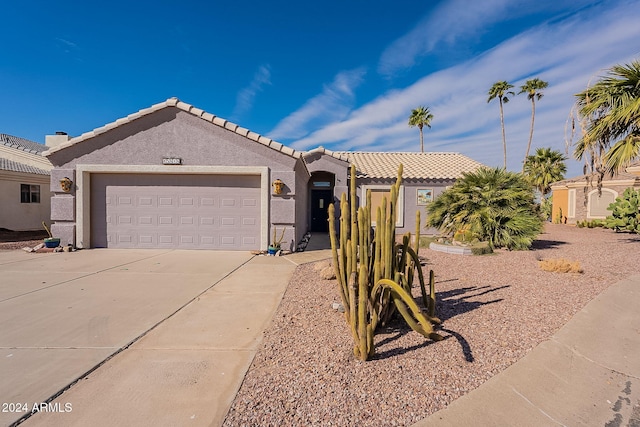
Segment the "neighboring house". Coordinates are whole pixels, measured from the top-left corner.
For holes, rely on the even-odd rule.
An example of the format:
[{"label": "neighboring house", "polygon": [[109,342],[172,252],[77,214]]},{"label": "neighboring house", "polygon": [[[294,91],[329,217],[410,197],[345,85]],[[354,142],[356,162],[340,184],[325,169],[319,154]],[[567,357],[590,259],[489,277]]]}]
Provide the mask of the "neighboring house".
[{"label": "neighboring house", "polygon": [[551,185],[552,193],[552,220],[556,221],[561,215],[562,223],[573,224],[582,220],[604,219],[612,213],[606,208],[629,187],[640,188],[640,162],[636,162],[626,168],[625,172],[620,172],[609,177],[605,176],[602,182],[601,190],[599,191],[595,178],[588,184],[586,175],[557,182]]},{"label": "neighboring house", "polygon": [[0,228],[18,231],[42,229],[42,221],[49,221],[51,216],[50,203],[51,196],[49,171],[53,168],[51,163],[41,154],[48,148],[44,145],[11,135],[0,134]]},{"label": "neighboring house", "polygon": [[[81,247],[217,249],[246,250],[266,249],[275,230],[279,236],[284,229],[283,248],[294,250],[307,231],[327,231],[327,208],[348,190],[348,169],[351,162],[357,166],[358,197],[370,188],[376,204],[395,179],[399,162],[404,164],[404,183],[401,193],[398,232],[413,231],[415,211],[428,203],[464,172],[477,169],[481,164],[457,153],[384,153],[332,152],[321,147],[307,152],[300,152],[173,98],[72,139],[62,135],[47,143],[52,146],[45,154],[55,167],[51,174],[53,234],[61,238],[63,244],[71,243]],[[66,176],[73,182],[70,192],[64,192],[59,183]],[[283,184],[283,190],[278,194],[275,182]]]}]

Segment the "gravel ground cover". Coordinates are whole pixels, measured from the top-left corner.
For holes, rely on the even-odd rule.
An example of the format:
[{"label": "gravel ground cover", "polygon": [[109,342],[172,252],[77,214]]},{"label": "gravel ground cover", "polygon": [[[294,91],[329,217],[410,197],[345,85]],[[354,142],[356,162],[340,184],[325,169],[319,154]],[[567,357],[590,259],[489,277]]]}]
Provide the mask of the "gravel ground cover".
[{"label": "gravel ground cover", "polygon": [[44,238],[48,237],[47,233],[43,230],[31,231],[13,231],[2,228],[0,228],[0,250],[9,250],[20,249],[24,247],[32,247],[42,243]]},{"label": "gravel ground cover", "polygon": [[[435,270],[439,317],[444,321],[440,331],[446,340],[436,343],[426,340],[399,321],[392,322],[376,336],[376,355],[374,360],[362,363],[353,357],[351,336],[343,314],[331,309],[331,303],[340,301],[336,280],[322,280],[312,263],[298,267],[225,421],[224,426],[408,426],[447,406],[450,402],[474,389],[521,358],[539,343],[549,338],[577,312],[602,291],[619,280],[640,272],[640,236],[599,229],[581,229],[548,223],[531,251],[497,251],[494,255],[462,256],[421,249],[420,254],[429,260],[425,268]],[[537,264],[540,259],[564,258],[581,263],[584,274],[543,272]]]}]

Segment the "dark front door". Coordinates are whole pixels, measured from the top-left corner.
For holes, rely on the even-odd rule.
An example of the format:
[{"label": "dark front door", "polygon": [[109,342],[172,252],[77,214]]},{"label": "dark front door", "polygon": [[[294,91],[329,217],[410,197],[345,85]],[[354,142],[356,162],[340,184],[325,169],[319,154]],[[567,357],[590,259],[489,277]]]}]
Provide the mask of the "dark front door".
[{"label": "dark front door", "polygon": [[333,200],[333,190],[311,190],[311,231],[320,232],[328,232],[328,206]]}]

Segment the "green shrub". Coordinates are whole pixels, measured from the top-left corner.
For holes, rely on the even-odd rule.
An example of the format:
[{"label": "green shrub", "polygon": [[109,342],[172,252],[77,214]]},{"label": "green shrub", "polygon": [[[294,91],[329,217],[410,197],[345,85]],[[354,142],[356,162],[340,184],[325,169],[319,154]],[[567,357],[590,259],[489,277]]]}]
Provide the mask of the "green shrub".
[{"label": "green shrub", "polygon": [[546,199],[542,198],[541,200],[540,209],[541,214],[544,220],[546,221],[550,219],[552,215],[552,196]]},{"label": "green shrub", "polygon": [[592,228],[597,228],[606,226],[604,220],[596,219],[590,221],[586,220],[580,220],[576,222],[576,226],[579,228],[585,228],[583,227]]},{"label": "green shrub", "polygon": [[543,220],[535,203],[533,190],[521,174],[506,171],[501,168],[480,168],[476,172],[466,173],[449,189],[444,192],[427,207],[428,216],[427,225],[438,228],[441,232],[451,235],[461,229],[467,230],[477,239],[487,241],[492,248],[504,247],[517,250],[528,249],[535,238],[542,230]]},{"label": "green shrub", "polygon": [[491,247],[488,242],[478,242],[473,244],[470,247],[473,255],[482,255],[494,253]]},{"label": "green shrub", "polygon": [[617,231],[625,231],[634,232],[640,234],[640,190],[635,190],[632,188],[627,188],[621,197],[617,197],[615,202],[610,204],[608,208],[613,213],[605,219],[604,226]]}]

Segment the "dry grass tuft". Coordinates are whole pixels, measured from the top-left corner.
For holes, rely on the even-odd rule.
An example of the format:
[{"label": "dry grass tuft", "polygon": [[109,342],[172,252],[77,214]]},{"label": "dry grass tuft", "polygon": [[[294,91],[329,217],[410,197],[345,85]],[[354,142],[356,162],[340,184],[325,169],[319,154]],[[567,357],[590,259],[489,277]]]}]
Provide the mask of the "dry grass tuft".
[{"label": "dry grass tuft", "polygon": [[563,258],[559,259],[551,259],[543,260],[539,261],[539,266],[543,271],[565,273],[583,273],[584,271],[581,267],[579,261],[573,262]]}]

